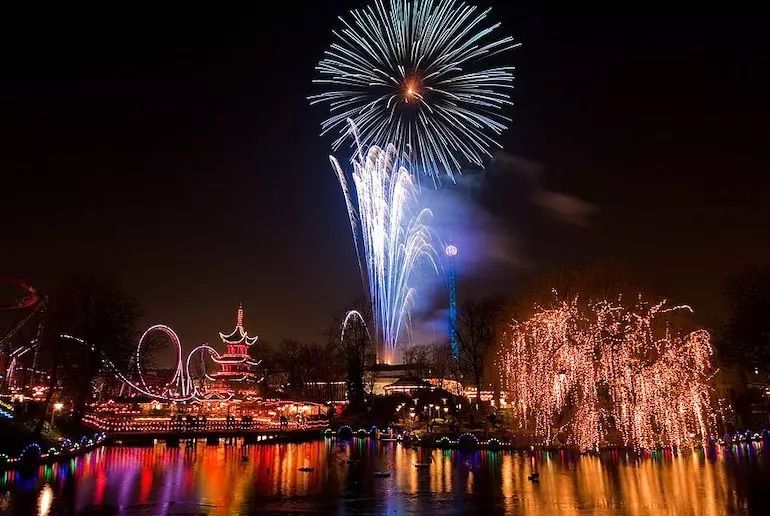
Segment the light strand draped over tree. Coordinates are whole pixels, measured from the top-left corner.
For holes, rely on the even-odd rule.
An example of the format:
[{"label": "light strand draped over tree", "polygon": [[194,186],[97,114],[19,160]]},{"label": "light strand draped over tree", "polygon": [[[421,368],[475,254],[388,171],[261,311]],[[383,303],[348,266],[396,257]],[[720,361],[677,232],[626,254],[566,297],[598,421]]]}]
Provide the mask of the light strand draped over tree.
[{"label": "light strand draped over tree", "polygon": [[608,444],[618,444],[638,449],[650,449],[662,444],[690,447],[704,442],[715,427],[715,415],[708,380],[713,373],[711,361],[712,349],[710,334],[703,329],[684,331],[677,323],[678,314],[689,311],[689,307],[666,307],[665,301],[653,304],[639,300],[631,306],[625,306],[619,301],[579,302],[578,298],[562,299],[558,298],[549,309],[539,309],[526,321],[512,323],[504,335],[499,357],[500,361],[501,384],[508,394],[519,429],[532,436],[541,444],[563,443],[587,450]]}]

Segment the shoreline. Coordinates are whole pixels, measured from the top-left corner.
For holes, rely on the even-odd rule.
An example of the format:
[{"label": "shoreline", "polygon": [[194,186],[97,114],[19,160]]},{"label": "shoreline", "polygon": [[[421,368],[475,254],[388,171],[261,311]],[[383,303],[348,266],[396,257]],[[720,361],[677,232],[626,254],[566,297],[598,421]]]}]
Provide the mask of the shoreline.
[{"label": "shoreline", "polygon": [[51,447],[47,451],[43,451],[41,446],[37,442],[32,442],[25,446],[17,456],[13,456],[0,452],[0,471],[4,471],[23,468],[34,467],[47,464],[51,464],[74,458],[105,445],[107,441],[107,435],[102,432],[89,437],[85,435],[78,440],[74,442],[67,438],[57,447]]},{"label": "shoreline", "polygon": [[527,452],[536,451],[577,453],[583,455],[596,455],[606,452],[623,452],[639,455],[667,451],[678,453],[719,446],[723,447],[754,443],[770,443],[770,431],[736,433],[728,438],[712,436],[708,442],[695,445],[661,445],[654,448],[635,447],[622,445],[605,445],[591,450],[580,450],[577,446],[565,445],[544,445],[516,442],[512,438],[499,436],[481,437],[472,432],[465,432],[458,434],[430,434],[419,437],[412,435],[406,436],[387,434],[383,437],[379,430],[367,430],[362,428],[355,431],[346,425],[334,430],[328,427],[323,433],[323,437],[347,440],[355,437],[374,439],[381,442],[395,442],[407,447],[447,450],[457,449],[468,451],[480,450],[497,451],[518,451]]},{"label": "shoreline", "polygon": [[257,440],[251,440],[242,436],[236,437],[209,439],[203,436],[166,438],[156,436],[138,437],[112,436],[102,432],[89,437],[83,435],[77,443],[67,439],[58,447],[51,447],[45,453],[37,443],[30,443],[16,457],[0,452],[0,471],[16,470],[63,462],[102,447],[139,447],[154,446],[162,443],[169,448],[179,447],[183,443],[187,446],[197,446],[199,441],[205,441],[204,446],[239,444],[243,446],[300,443],[331,439],[347,441],[356,438],[372,439],[384,443],[396,443],[408,448],[422,448],[438,450],[533,452],[566,452],[584,455],[597,455],[604,452],[624,452],[639,455],[664,451],[680,453],[716,446],[730,446],[770,441],[770,434],[759,433],[726,442],[720,440],[711,442],[707,445],[695,447],[662,446],[658,448],[637,450],[623,446],[609,446],[584,452],[573,446],[544,446],[515,444],[502,438],[493,437],[483,440],[469,432],[454,436],[425,436],[421,438],[381,437],[361,429],[341,437],[338,432],[328,428],[323,431],[309,430],[300,434],[277,432]]}]

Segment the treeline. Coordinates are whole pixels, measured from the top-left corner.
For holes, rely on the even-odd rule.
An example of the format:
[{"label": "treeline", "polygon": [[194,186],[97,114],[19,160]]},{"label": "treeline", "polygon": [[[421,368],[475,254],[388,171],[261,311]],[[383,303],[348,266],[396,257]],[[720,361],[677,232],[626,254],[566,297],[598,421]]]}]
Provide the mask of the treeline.
[{"label": "treeline", "polygon": [[[273,394],[315,400],[329,400],[329,382],[343,382],[350,412],[362,409],[378,375],[376,355],[376,328],[363,300],[351,304],[358,307],[354,316],[346,318],[347,312],[341,312],[334,317],[329,327],[323,334],[325,341],[304,343],[290,338],[252,348],[253,358],[262,361],[260,366],[265,377],[265,385],[274,389]],[[498,297],[478,301],[468,300],[459,308],[456,338],[459,345],[458,357],[454,358],[450,342],[418,344],[400,350],[402,364],[408,375],[420,378],[432,378],[465,382],[475,387],[476,397],[489,386],[486,378],[504,304]]]},{"label": "treeline", "polygon": [[[142,313],[138,301],[112,280],[86,274],[69,280],[47,296],[36,322],[26,324],[14,338],[14,342],[36,343],[33,362],[25,357],[26,368],[18,368],[17,375],[38,375],[47,385],[47,405],[63,391],[72,399],[75,418],[81,417],[87,403],[102,391],[114,375],[106,366],[107,361],[128,372],[140,333],[138,326]],[[665,297],[631,279],[620,270],[604,267],[591,267],[541,275],[536,278],[514,299],[492,298],[464,301],[459,307],[455,339],[459,346],[459,356],[455,359],[448,341],[418,344],[402,350],[402,361],[409,374],[421,378],[442,378],[462,382],[478,398],[482,391],[499,389],[498,357],[501,343],[513,322],[525,320],[538,310],[547,309],[558,299],[575,299],[582,304],[604,299],[633,304],[641,296],[650,301]],[[334,393],[331,389],[343,389],[353,411],[363,409],[377,375],[375,346],[376,334],[371,315],[363,299],[352,304],[357,310],[355,316],[346,318],[347,311],[336,314],[317,342],[301,342],[289,338],[252,347],[254,358],[262,361],[259,368],[265,376],[263,385],[277,395],[323,401]],[[724,291],[726,303],[723,325],[710,329],[716,350],[715,359],[718,367],[737,371],[731,402],[736,411],[739,423],[751,424],[753,411],[767,410],[766,390],[770,383],[770,268],[754,268],[732,279]],[[149,340],[143,352],[151,368],[153,349],[163,344],[163,335]],[[682,323],[696,328],[695,318],[689,317]],[[24,378],[16,377],[24,385]]]},{"label": "treeline", "polygon": [[[40,411],[43,415],[50,410],[51,403],[58,400],[64,391],[72,403],[74,419],[79,423],[87,405],[104,385],[108,377],[106,367],[107,360],[125,371],[132,357],[138,337],[138,323],[142,314],[137,300],[128,294],[113,280],[90,274],[69,279],[44,298],[36,316],[30,319],[13,338],[17,349],[30,348],[14,365],[14,385],[47,387],[44,406]],[[10,378],[4,377],[1,387],[6,392],[10,387]],[[41,432],[45,417],[39,417],[36,432]]]}]

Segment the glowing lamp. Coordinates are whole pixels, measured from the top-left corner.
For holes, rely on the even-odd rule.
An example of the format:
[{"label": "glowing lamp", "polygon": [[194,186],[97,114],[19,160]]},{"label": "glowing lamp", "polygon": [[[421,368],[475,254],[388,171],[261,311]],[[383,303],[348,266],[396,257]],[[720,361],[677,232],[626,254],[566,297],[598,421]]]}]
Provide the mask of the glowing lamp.
[{"label": "glowing lamp", "polygon": [[458,253],[458,249],[455,245],[451,244],[445,247],[445,252],[446,256],[451,258],[452,257],[456,256]]},{"label": "glowing lamp", "polygon": [[57,403],[54,403],[53,407],[55,411],[61,411],[63,407],[63,403],[59,402],[55,402]]}]

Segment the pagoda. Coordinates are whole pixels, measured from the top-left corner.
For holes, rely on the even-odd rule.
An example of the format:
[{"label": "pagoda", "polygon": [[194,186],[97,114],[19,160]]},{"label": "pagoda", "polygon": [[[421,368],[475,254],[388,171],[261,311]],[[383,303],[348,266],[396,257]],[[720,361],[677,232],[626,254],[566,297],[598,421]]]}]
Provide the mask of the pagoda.
[{"label": "pagoda", "polygon": [[249,353],[249,348],[257,342],[258,336],[250,337],[244,329],[243,323],[244,317],[243,305],[241,303],[237,308],[235,329],[228,334],[220,332],[219,335],[226,347],[225,351],[217,360],[221,370],[212,373],[211,377],[222,387],[235,387],[237,391],[242,389],[238,386],[230,382],[250,382],[258,380],[253,368],[259,362],[253,362]]}]

